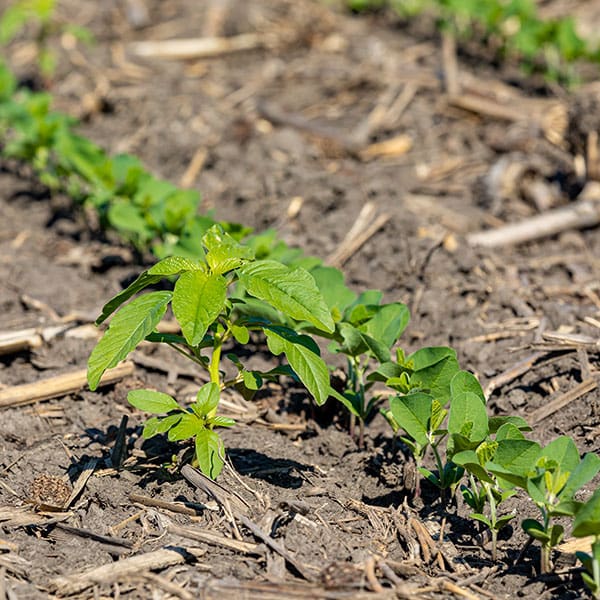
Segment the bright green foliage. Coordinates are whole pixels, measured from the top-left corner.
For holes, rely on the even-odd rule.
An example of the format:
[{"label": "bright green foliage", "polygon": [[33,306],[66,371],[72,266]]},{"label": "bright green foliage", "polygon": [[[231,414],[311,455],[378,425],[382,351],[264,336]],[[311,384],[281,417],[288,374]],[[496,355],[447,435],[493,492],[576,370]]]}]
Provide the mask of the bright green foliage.
[{"label": "bright green foliage", "polygon": [[[233,424],[216,415],[220,389],[233,385],[250,397],[265,380],[277,378],[282,373],[290,374],[302,382],[318,404],[323,404],[330,394],[329,371],[319,354],[319,347],[309,335],[299,333],[280,324],[279,315],[288,320],[305,318],[324,335],[333,335],[334,324],[326,304],[310,274],[300,267],[291,268],[271,260],[256,260],[249,248],[238,243],[218,225],[214,225],[202,238],[204,260],[193,260],[183,257],[167,257],[143,273],[128,287],[106,304],[97,322],[101,323],[117,310],[108,329],[91,354],[88,365],[88,378],[91,390],[96,388],[104,371],[121,361],[144,340],[167,343],[208,371],[212,387],[203,387],[190,411],[178,409],[171,398],[163,394],[133,391],[129,400],[139,408],[156,413],[169,413],[165,418],[148,421],[144,431],[146,436],[167,432],[171,440],[195,438],[197,463],[206,475],[216,476],[222,467],[223,446],[213,427]],[[272,353],[285,355],[290,366],[263,373],[248,371],[234,353],[222,357],[223,346],[233,339],[240,344],[248,343],[251,331],[263,332]],[[257,297],[276,311],[276,322],[265,320],[263,314],[252,314],[252,304],[241,298],[229,299],[229,289],[237,282],[242,282],[246,293]],[[184,336],[157,333],[155,329],[170,304]],[[173,291],[143,293],[123,306],[133,296],[166,277],[177,277]],[[220,366],[222,358],[228,359],[238,370],[238,376],[224,382]],[[201,352],[206,349],[212,350],[207,356]],[[246,304],[246,311],[237,310]]]},{"label": "bright green foliage", "polygon": [[527,477],[525,487],[530,497],[538,507],[541,513],[542,520],[526,519],[521,526],[533,538],[542,544],[541,565],[541,572],[551,571],[551,550],[562,541],[564,530],[562,525],[553,523],[553,518],[563,516],[572,517],[576,515],[582,503],[575,501],[575,493],[584,485],[594,478],[600,469],[600,459],[597,455],[590,453],[581,458],[573,440],[563,435],[543,448],[533,470]]},{"label": "bright green foliage", "polygon": [[225,449],[219,435],[214,431],[214,427],[230,427],[236,424],[234,420],[216,414],[219,401],[220,387],[215,383],[210,382],[200,388],[196,401],[185,410],[170,395],[150,390],[134,390],[127,395],[129,403],[143,411],[159,415],[167,412],[166,416],[150,418],[146,423],[143,432],[144,438],[150,438],[160,433],[167,433],[169,441],[176,441],[195,438],[195,455],[199,468],[208,476],[214,479],[219,475],[224,464]]},{"label": "bright green foliage", "polygon": [[410,315],[407,307],[401,303],[381,304],[382,293],[378,291],[367,291],[357,297],[350,292],[346,293],[342,288],[343,282],[334,276],[331,280],[331,288],[328,287],[325,267],[319,272],[321,287],[330,310],[336,319],[334,331],[328,336],[332,341],[329,350],[346,356],[348,373],[345,389],[340,393],[332,389],[331,394],[347,408],[353,417],[359,421],[359,445],[363,445],[364,427],[365,422],[381,400],[375,395],[367,395],[377,379],[371,378],[374,361],[378,365],[390,361],[390,351],[397,341],[408,324]]}]

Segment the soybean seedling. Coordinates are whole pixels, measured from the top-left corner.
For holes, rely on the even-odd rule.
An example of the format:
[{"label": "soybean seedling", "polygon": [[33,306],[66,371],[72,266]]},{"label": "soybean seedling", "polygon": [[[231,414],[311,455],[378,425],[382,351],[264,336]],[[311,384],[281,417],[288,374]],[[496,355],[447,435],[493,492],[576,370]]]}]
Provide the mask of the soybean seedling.
[{"label": "soybean seedling", "polygon": [[[266,381],[287,374],[299,379],[319,405],[327,400],[330,388],[328,368],[320,357],[318,347],[311,337],[266,319],[263,314],[253,315],[251,301],[241,315],[236,308],[246,303],[242,298],[232,298],[232,288],[239,283],[243,286],[247,295],[261,301],[286,318],[309,322],[317,330],[330,334],[334,328],[333,319],[312,277],[302,268],[291,269],[276,261],[255,259],[251,249],[238,243],[215,224],[202,238],[204,257],[198,261],[183,257],[165,258],[143,273],[128,287],[108,302],[96,322],[100,324],[118,309],[107,330],[92,352],[88,362],[88,378],[90,389],[95,390],[104,371],[114,366],[145,340],[169,345],[208,373],[210,383],[200,389],[195,403],[184,409],[171,397],[147,390],[131,392],[129,400],[134,406],[155,414],[167,413],[165,417],[151,419],[143,429],[146,437],[167,431],[171,440],[195,438],[195,458],[201,470],[210,477],[217,477],[223,465],[223,445],[214,428],[232,426],[232,421],[217,415],[220,391],[234,385],[250,396]],[[248,344],[253,331],[264,334],[270,351],[274,356],[285,354],[288,364],[266,372],[247,370],[234,352],[223,354],[224,348],[233,341],[242,346]],[[181,328],[182,335],[157,333],[156,327],[164,315],[169,304]],[[173,291],[153,291],[138,296],[122,307],[134,295],[164,278],[177,278]],[[228,360],[238,373],[227,380],[221,368],[222,360]]]},{"label": "soybean seedling", "polygon": [[577,557],[582,563],[585,570],[582,574],[584,582],[591,592],[595,600],[600,600],[600,489],[597,489],[587,502],[581,506],[575,518],[573,525],[573,535],[579,538],[591,536],[591,553],[580,551],[576,552]]},{"label": "soybean seedling", "polygon": [[553,522],[556,517],[564,516],[573,518],[581,505],[575,499],[575,493],[595,476],[600,469],[600,459],[597,455],[590,453],[581,458],[574,442],[570,437],[561,436],[543,448],[533,470],[528,476],[524,487],[532,500],[540,510],[542,520],[524,519],[522,526],[529,536],[541,543],[541,552],[540,571],[546,574],[552,570],[551,554],[553,548],[560,543],[564,535],[564,529],[562,525]]}]

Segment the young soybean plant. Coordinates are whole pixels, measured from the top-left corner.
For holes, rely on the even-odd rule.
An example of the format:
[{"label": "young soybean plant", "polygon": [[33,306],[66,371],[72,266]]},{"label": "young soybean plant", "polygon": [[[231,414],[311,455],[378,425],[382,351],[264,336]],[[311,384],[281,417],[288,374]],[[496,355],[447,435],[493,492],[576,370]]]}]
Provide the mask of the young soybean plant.
[{"label": "young soybean plant", "polygon": [[573,535],[579,538],[591,536],[591,553],[580,551],[576,552],[577,557],[582,563],[585,571],[581,574],[586,586],[591,590],[594,600],[600,600],[600,489],[597,489],[585,504],[582,505],[578,511],[573,524]]},{"label": "young soybean plant", "polygon": [[[234,422],[217,414],[220,394],[225,387],[236,386],[250,394],[259,389],[263,381],[287,374],[297,377],[320,406],[327,400],[330,388],[328,368],[319,355],[319,348],[312,338],[280,324],[292,320],[310,322],[315,330],[330,334],[334,329],[334,323],[329,310],[312,277],[302,268],[291,269],[274,260],[256,260],[251,249],[238,243],[216,224],[202,238],[204,257],[198,261],[178,256],[165,258],[143,273],[128,287],[108,302],[95,323],[100,324],[135,294],[165,278],[177,278],[173,291],[154,291],[140,295],[121,308],[113,318],[108,329],[92,352],[88,362],[88,381],[91,390],[96,388],[104,371],[120,362],[143,341],[166,343],[208,372],[210,379],[198,392],[196,403],[185,409],[168,395],[148,390],[132,391],[127,398],[138,409],[164,416],[151,418],[144,428],[144,437],[167,432],[170,440],[195,439],[195,459],[203,473],[214,479],[223,468],[224,446],[215,428],[232,426]],[[263,332],[272,355],[284,354],[289,365],[266,372],[248,371],[235,354],[223,355],[224,346],[234,340],[241,345],[248,344],[251,331]],[[184,335],[160,334],[155,330],[170,305]],[[246,301],[232,296],[236,283],[241,284],[247,294],[261,301],[253,314],[255,303],[249,302],[241,312],[235,309]],[[227,358],[237,370],[237,375],[226,381],[220,365]],[[276,318],[267,320],[260,305],[264,303],[271,307]]]}]

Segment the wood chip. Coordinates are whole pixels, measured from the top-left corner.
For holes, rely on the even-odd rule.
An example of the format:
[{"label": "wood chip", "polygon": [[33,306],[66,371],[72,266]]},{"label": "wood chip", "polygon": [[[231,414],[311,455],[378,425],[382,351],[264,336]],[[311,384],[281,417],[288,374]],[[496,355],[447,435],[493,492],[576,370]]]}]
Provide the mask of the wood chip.
[{"label": "wood chip", "polygon": [[71,575],[57,577],[49,581],[49,591],[63,595],[71,595],[80,593],[94,585],[103,584],[111,584],[148,570],[156,570],[179,564],[183,564],[186,560],[186,555],[183,549],[165,549],[155,551],[131,557],[104,565]]},{"label": "wood chip", "polygon": [[[87,385],[87,370],[83,369],[35,382],[7,388],[0,391],[0,409],[21,406],[66,395],[84,389]],[[108,385],[120,380],[134,372],[134,365],[130,362],[125,362],[120,365],[105,372],[100,381],[99,386]]]},{"label": "wood chip", "polygon": [[141,58],[158,59],[183,60],[215,57],[231,53],[258,49],[264,46],[265,42],[262,36],[255,34],[242,34],[237,36],[227,37],[211,37],[184,39],[161,40],[136,42],[127,45],[130,53]]},{"label": "wood chip", "polygon": [[580,383],[572,389],[556,398],[538,409],[531,414],[527,420],[530,424],[535,425],[584,395],[594,390],[598,387],[598,380],[591,378]]}]

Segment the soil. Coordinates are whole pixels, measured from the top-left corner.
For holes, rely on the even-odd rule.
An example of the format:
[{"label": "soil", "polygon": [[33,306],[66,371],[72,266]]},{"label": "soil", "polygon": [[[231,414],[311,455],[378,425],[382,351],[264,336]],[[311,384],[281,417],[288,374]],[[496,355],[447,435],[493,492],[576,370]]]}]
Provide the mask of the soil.
[{"label": "soil", "polygon": [[[537,241],[489,249],[470,245],[465,235],[571,203],[585,183],[575,166],[593,124],[579,117],[595,98],[590,85],[573,95],[469,54],[459,54],[460,75],[483,94],[496,86],[535,101],[559,100],[572,124],[552,143],[534,118],[504,121],[456,107],[445,94],[441,42],[425,22],[411,28],[387,13],[358,17],[306,1],[251,0],[229,8],[211,33],[228,36],[257,32],[268,46],[203,60],[169,61],[135,58],[129,45],[133,41],[199,36],[210,21],[212,4],[169,0],[146,2],[149,22],[136,29],[125,11],[137,2],[81,2],[61,1],[58,16],[92,30],[94,46],[72,48],[68,35],[55,42],[60,64],[51,86],[57,108],[84,119],[79,130],[110,152],[133,152],[155,173],[178,184],[196,153],[204,152],[204,163],[191,184],[202,192],[204,210],[257,229],[275,228],[282,240],[330,261],[367,203],[388,220],[347,255],[342,268],[352,289],[381,288],[387,301],[407,302],[413,317],[401,343],[408,353],[425,345],[452,345],[463,368],[473,371],[490,390],[489,412],[530,417],[586,380],[592,384],[557,411],[541,415],[533,436],[544,444],[561,434],[573,436],[581,452],[599,452],[600,392],[597,386],[600,307],[600,236],[597,228],[570,231]],[[420,501],[412,502],[414,475],[406,448],[394,440],[379,414],[368,425],[364,450],[348,436],[346,418],[335,405],[316,409],[298,387],[272,384],[238,414],[239,425],[223,433],[231,464],[218,479],[226,498],[243,498],[246,515],[281,546],[276,551],[235,520],[177,471],[186,446],[141,438],[143,415],[126,404],[127,391],[144,386],[186,397],[201,380],[168,351],[144,348],[133,375],[93,393],[85,390],[31,405],[2,409],[0,420],[0,586],[7,598],[34,599],[68,594],[64,578],[134,555],[171,547],[182,559],[151,571],[142,569],[107,584],[88,575],[76,598],[219,597],[227,593],[246,598],[465,597],[580,597],[585,593],[579,573],[566,554],[552,576],[538,576],[539,548],[528,546],[518,524],[502,533],[498,563],[492,563],[488,545],[477,537],[462,500],[447,508],[426,484]],[[49,196],[23,166],[0,161],[0,332],[68,324],[72,327],[34,349],[0,357],[0,390],[83,368],[96,339],[89,326],[102,304],[143,270],[145,262],[111,235],[97,232],[91,219],[62,196]],[[386,156],[359,155],[345,142],[389,90],[406,96],[405,106],[368,135],[363,146],[403,135],[411,137],[411,149]],[[254,543],[246,552],[174,534],[173,524]],[[95,470],[67,513],[53,512],[92,460]],[[28,76],[28,40],[17,40],[8,54],[23,77]],[[127,442],[123,468],[114,469],[110,457],[124,416]],[[300,116],[314,124],[311,132],[269,117],[266,105],[288,116]],[[509,506],[520,517],[537,515],[534,506],[517,497]],[[531,365],[512,378],[495,378],[525,359]],[[530,183],[539,183],[550,206],[536,204]],[[433,553],[423,540],[432,535]]]}]

